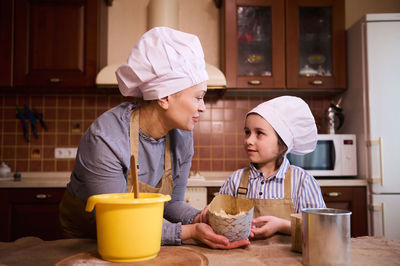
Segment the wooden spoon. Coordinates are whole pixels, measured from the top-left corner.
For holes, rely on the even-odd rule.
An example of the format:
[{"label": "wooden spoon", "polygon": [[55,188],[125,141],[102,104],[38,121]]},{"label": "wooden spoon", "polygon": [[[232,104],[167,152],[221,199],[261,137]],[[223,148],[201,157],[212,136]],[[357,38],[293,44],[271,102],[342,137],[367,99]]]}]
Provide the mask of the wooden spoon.
[{"label": "wooden spoon", "polygon": [[139,198],[139,189],[138,178],[136,168],[135,158],[133,154],[131,157],[130,163],[131,165],[131,177],[133,180],[133,186],[134,198]]}]

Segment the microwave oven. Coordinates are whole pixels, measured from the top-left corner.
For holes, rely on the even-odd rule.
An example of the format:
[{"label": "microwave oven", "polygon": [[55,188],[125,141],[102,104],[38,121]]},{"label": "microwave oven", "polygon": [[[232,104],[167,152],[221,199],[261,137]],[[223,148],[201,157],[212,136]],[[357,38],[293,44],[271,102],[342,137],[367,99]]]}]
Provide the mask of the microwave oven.
[{"label": "microwave oven", "polygon": [[357,163],[356,140],[356,136],[353,134],[318,134],[318,141],[315,150],[309,154],[303,155],[287,154],[287,157],[291,164],[298,166],[306,170],[315,177],[340,176],[357,176]]}]

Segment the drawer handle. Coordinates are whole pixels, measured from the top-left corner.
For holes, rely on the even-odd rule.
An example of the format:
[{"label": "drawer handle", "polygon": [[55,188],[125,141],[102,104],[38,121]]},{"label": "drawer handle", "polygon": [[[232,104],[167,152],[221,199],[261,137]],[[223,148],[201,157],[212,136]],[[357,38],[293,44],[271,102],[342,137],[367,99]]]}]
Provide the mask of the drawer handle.
[{"label": "drawer handle", "polygon": [[41,200],[47,199],[52,197],[52,195],[50,194],[44,194],[40,193],[42,194],[37,194],[36,193],[35,198]]},{"label": "drawer handle", "polygon": [[340,192],[328,192],[330,193],[325,193],[326,196],[331,197],[338,197],[342,195],[342,193]]},{"label": "drawer handle", "polygon": [[321,80],[314,80],[310,82],[310,84],[315,85],[323,85],[323,81]]},{"label": "drawer handle", "polygon": [[260,85],[263,83],[259,80],[252,80],[247,82],[249,83],[247,84],[252,85]]},{"label": "drawer handle", "polygon": [[62,80],[64,79],[55,77],[53,78],[49,78],[49,82],[52,83],[61,83],[64,81]]}]

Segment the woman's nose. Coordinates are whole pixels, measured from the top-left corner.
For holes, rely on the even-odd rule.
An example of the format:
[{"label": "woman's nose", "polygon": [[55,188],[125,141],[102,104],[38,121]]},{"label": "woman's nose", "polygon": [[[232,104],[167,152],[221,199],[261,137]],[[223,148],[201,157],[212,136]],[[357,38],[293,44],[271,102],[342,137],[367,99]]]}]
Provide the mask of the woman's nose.
[{"label": "woman's nose", "polygon": [[200,100],[202,101],[200,103],[198,109],[199,112],[203,112],[207,110],[206,109],[205,105],[204,100]]}]

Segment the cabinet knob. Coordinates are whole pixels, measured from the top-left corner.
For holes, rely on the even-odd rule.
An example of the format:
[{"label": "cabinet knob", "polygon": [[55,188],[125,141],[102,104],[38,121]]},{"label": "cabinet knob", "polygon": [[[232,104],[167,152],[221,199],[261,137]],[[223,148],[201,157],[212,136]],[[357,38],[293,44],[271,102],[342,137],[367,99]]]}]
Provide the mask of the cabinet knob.
[{"label": "cabinet knob", "polygon": [[37,194],[36,193],[35,198],[41,200],[49,198],[53,197],[52,196],[51,194],[44,194],[40,193],[42,194]]},{"label": "cabinet knob", "polygon": [[323,85],[323,81],[321,80],[314,80],[309,83],[312,85]]},{"label": "cabinet knob", "polygon": [[252,85],[260,85],[263,83],[259,80],[251,80],[247,82],[249,83],[247,84]]},{"label": "cabinet knob", "polygon": [[52,83],[62,83],[63,81],[63,79],[62,78],[52,77],[54,78],[49,78],[49,82]]},{"label": "cabinet knob", "polygon": [[329,192],[324,194],[326,195],[324,196],[331,197],[338,197],[342,195],[342,193],[340,192]]}]

